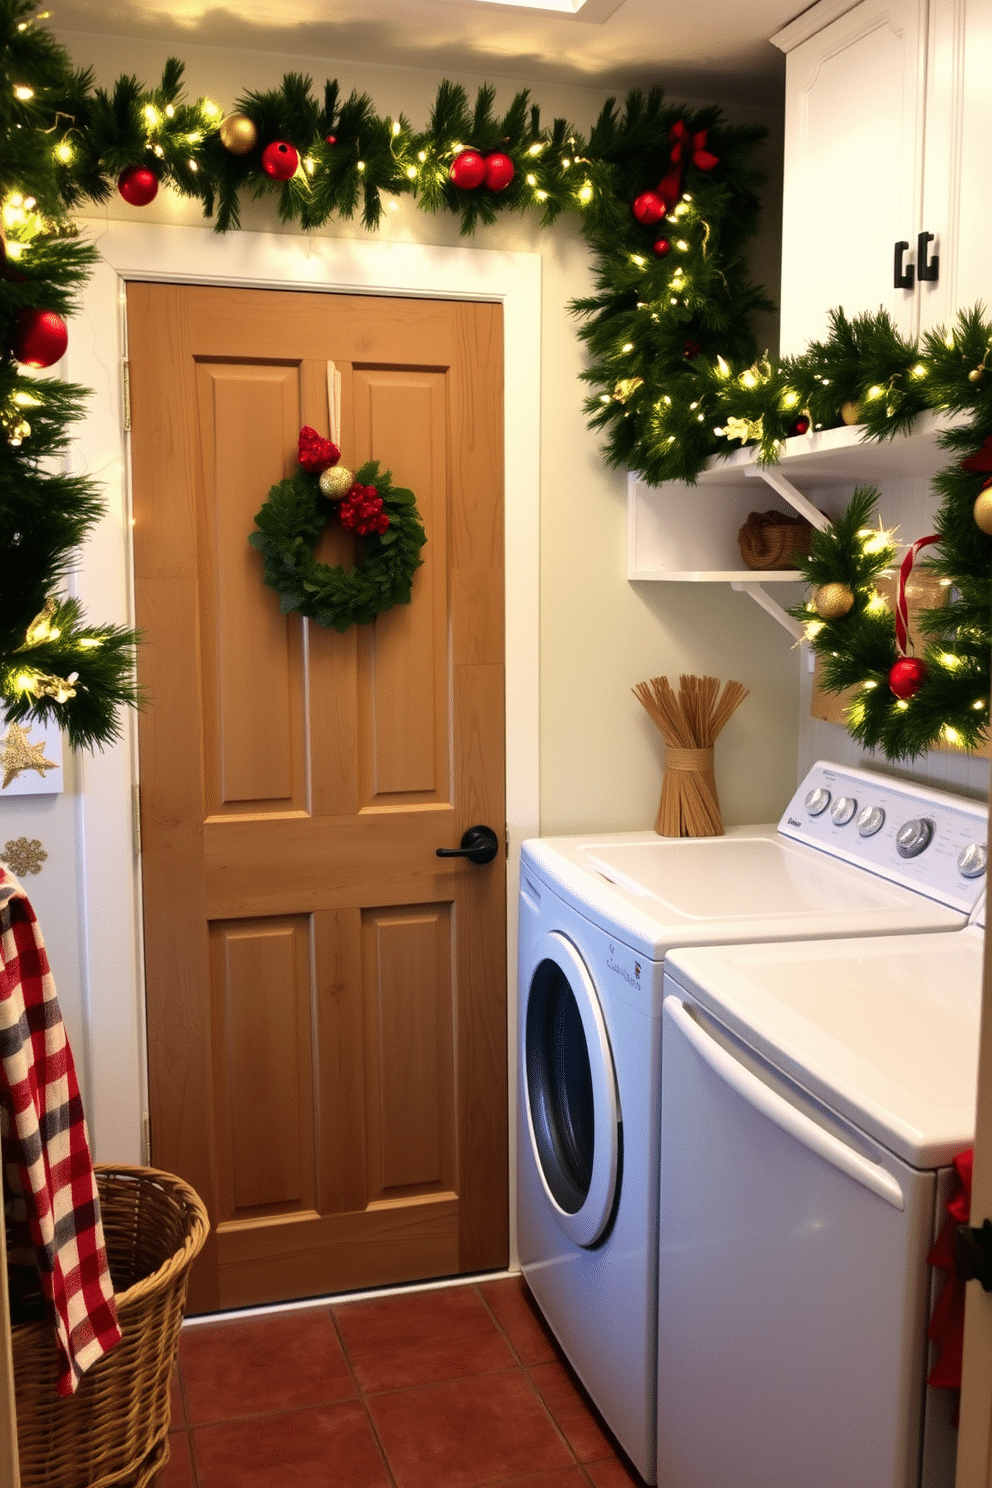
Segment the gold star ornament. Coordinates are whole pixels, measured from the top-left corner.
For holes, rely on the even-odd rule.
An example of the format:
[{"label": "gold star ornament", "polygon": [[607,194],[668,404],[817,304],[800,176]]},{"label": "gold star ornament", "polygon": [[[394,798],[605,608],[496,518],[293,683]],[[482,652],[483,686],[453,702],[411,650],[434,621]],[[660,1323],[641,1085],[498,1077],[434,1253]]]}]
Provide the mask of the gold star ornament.
[{"label": "gold star ornament", "polygon": [[0,766],[4,771],[1,789],[5,789],[23,770],[34,769],[44,778],[45,770],[58,768],[57,763],[44,758],[44,742],[34,745],[29,742],[29,731],[11,721],[6,732],[0,739]]}]

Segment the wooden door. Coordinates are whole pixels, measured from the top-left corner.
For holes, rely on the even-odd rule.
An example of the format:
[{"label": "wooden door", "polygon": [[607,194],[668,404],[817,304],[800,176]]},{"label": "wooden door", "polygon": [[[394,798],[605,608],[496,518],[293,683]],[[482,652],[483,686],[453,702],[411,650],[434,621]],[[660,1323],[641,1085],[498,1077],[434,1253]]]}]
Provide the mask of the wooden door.
[{"label": "wooden door", "polygon": [[[128,290],[136,597],[142,683],[150,700],[140,719],[142,856],[152,1162],[191,1181],[211,1210],[212,1241],[194,1272],[190,1301],[200,1311],[503,1266],[507,1263],[507,1163],[501,307],[487,304],[133,283]],[[247,538],[271,484],[293,472],[300,426],[329,433],[329,371],[340,373],[342,464],[376,459],[415,494],[428,537],[411,602],[342,635],[282,614]],[[496,829],[501,852],[488,867],[434,855],[477,822]],[[327,528],[321,557],[353,562],[353,538]]]}]

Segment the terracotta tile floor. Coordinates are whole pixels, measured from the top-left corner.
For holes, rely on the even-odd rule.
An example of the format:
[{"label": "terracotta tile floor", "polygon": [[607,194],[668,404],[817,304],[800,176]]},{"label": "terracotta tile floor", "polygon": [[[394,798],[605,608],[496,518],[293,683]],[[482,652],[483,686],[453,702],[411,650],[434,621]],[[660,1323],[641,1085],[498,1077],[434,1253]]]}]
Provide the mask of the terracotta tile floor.
[{"label": "terracotta tile floor", "polygon": [[519,1277],[500,1277],[452,1287],[187,1326],[182,1331],[173,1400],[172,1455],[158,1488],[433,1488],[473,1488],[504,1484],[530,1488],[620,1488],[642,1481],[625,1459],[557,1348]]}]

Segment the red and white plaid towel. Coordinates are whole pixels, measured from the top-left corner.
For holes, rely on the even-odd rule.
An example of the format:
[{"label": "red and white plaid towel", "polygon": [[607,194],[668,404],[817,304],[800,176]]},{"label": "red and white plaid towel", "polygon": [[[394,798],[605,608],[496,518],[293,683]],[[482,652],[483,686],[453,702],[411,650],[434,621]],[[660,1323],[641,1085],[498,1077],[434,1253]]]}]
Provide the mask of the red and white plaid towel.
[{"label": "red and white plaid towel", "polygon": [[[82,1374],[119,1341],[121,1336],[107,1262],[97,1192],[77,1079],[40,930],[28,898],[9,871],[0,869],[0,1125],[8,1202],[5,1206],[11,1261],[36,1265],[53,1317],[59,1361],[58,1394],[73,1394]],[[21,1241],[31,1246],[26,1256]]]}]

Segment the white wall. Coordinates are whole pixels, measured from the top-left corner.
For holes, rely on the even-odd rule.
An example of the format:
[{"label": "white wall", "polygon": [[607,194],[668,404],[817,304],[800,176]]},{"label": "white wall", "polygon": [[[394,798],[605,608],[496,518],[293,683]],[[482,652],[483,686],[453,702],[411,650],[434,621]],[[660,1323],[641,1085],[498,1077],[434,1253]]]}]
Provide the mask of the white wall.
[{"label": "white wall", "polygon": [[[592,287],[588,254],[574,223],[542,231],[534,219],[511,219],[465,243],[454,221],[428,218],[407,201],[388,213],[379,240],[538,253],[542,269],[540,524],[541,629],[534,639],[540,666],[540,829],[545,833],[651,826],[657,808],[663,754],[656,732],[629,689],[642,678],[685,670],[741,679],[752,692],[717,744],[717,781],[727,824],[776,818],[796,781],[798,656],[785,632],[745,597],[716,585],[630,585],[624,575],[624,475],[606,470],[581,412],[583,355],[567,305]],[[70,792],[43,816],[0,799],[0,844],[12,835],[40,836],[51,858],[30,886],[48,942],[72,1037],[76,1022],[84,1051],[88,1016],[85,945],[78,919],[83,888],[83,851]],[[285,71],[305,71],[317,82],[337,76],[343,91],[368,91],[380,113],[405,113],[415,125],[425,124],[441,77],[420,72],[191,47],[183,49],[189,96],[209,95],[228,109],[244,91],[277,86]],[[123,72],[133,72],[150,87],[157,82],[168,50],[158,45],[66,33],[59,36],[78,66],[92,66],[98,83],[108,85]],[[542,87],[532,90],[546,122],[561,114],[587,132],[607,95],[588,89]],[[152,207],[137,212],[118,198],[86,215],[166,225],[200,223],[199,208],[163,193]],[[765,283],[777,284],[777,189],[773,184],[760,259]],[[244,226],[279,231],[270,205],[250,204]],[[363,228],[341,222],[321,236],[362,240]],[[496,107],[505,107],[521,84],[500,83]],[[99,873],[98,854],[88,853],[86,874]],[[464,77],[471,95],[482,78]],[[138,947],[120,946],[126,963]],[[106,619],[87,597],[93,619]],[[769,151],[774,172],[780,151]]]}]

